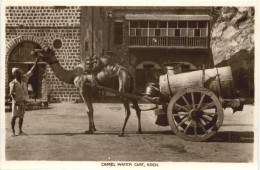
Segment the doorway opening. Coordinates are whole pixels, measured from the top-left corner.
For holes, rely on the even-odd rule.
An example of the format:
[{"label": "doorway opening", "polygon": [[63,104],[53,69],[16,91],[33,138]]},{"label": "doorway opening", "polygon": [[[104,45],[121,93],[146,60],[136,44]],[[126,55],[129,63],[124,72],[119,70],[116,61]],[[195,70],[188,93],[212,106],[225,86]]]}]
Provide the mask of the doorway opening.
[{"label": "doorway opening", "polygon": [[153,83],[158,83],[159,81],[159,76],[163,74],[163,71],[160,65],[152,61],[144,61],[136,66],[135,87],[135,91],[138,93],[143,93],[147,84],[152,82]]},{"label": "doorway opening", "polygon": [[[40,45],[34,42],[30,41],[24,41],[19,43],[13,48],[13,49],[8,57],[7,68],[7,76],[8,86],[7,90],[8,90],[7,94],[9,94],[9,83],[15,78],[12,74],[12,68],[15,67],[20,68],[23,72],[24,74],[28,72],[31,68],[33,65],[36,58],[35,57],[31,55],[31,51],[35,49],[41,49]],[[46,64],[47,63],[39,61],[33,74],[28,81],[28,89],[29,95],[31,99],[40,99],[44,96],[43,92],[45,91],[45,84],[42,84],[46,82],[44,81],[45,77],[46,69]]]}]

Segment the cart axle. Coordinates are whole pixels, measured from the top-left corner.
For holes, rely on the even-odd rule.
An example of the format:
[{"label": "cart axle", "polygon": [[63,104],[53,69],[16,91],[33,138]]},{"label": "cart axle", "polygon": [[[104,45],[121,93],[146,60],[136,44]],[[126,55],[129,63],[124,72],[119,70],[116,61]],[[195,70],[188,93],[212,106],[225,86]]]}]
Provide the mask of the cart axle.
[{"label": "cart axle", "polygon": [[203,113],[204,112],[196,109],[192,109],[191,111],[190,109],[189,116],[190,118],[195,121],[198,122],[201,117]]}]

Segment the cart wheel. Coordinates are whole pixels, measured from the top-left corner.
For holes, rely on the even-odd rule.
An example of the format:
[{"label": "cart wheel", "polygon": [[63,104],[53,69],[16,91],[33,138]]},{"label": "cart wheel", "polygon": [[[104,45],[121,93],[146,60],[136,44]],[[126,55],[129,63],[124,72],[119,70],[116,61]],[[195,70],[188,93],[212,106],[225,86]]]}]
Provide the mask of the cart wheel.
[{"label": "cart wheel", "polygon": [[183,139],[190,141],[198,142],[200,141],[204,141],[208,139],[214,135],[222,124],[224,115],[223,114],[223,109],[221,104],[217,96],[211,91],[207,89],[198,87],[192,87],[186,88],[181,90],[174,95],[171,99],[168,105],[167,114],[169,124],[174,133]]}]

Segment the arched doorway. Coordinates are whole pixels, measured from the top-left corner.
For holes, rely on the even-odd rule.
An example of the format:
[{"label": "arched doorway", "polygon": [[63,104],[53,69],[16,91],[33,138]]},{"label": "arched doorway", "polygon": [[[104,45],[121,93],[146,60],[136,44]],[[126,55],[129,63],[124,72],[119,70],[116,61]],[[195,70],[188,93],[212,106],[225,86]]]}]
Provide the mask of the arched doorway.
[{"label": "arched doorway", "polygon": [[139,93],[143,93],[145,89],[146,84],[151,82],[158,83],[159,81],[159,76],[163,74],[163,71],[160,65],[152,61],[144,61],[142,62],[136,66],[135,78],[136,80],[135,87],[135,91]]},{"label": "arched doorway", "polygon": [[[35,58],[31,55],[31,51],[35,49],[40,49],[41,47],[40,45],[32,41],[22,41],[13,47],[9,54],[7,64],[7,75],[8,85],[14,78],[11,71],[13,67],[17,67],[21,69],[25,73],[30,70],[30,69],[33,65]],[[35,70],[34,75],[30,78],[28,82],[28,86],[32,91],[30,98],[35,98],[33,99],[42,98],[42,90],[43,85],[42,83],[45,78],[44,77],[46,70],[46,64],[43,62],[39,62]],[[9,92],[9,88],[8,86],[8,90]]]}]

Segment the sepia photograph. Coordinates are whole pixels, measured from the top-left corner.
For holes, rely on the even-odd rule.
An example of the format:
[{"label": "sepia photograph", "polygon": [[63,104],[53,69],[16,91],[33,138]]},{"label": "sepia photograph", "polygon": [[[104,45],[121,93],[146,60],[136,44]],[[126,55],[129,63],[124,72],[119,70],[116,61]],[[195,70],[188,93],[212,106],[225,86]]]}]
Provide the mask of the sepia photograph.
[{"label": "sepia photograph", "polygon": [[[40,169],[48,164],[55,165],[55,169],[143,169],[167,169],[181,162],[185,170],[190,163],[200,163],[195,169],[204,163],[226,164],[224,168],[233,169],[229,166],[257,168],[256,163],[258,159],[258,75],[255,60],[258,50],[258,6],[253,3],[226,3],[204,5],[199,3],[182,5],[166,4],[148,6],[135,4],[128,5],[105,2],[105,4],[71,3],[31,3],[26,2],[10,3],[6,1],[1,7],[1,102],[1,123],[1,169]],[[77,163],[87,163],[82,166],[76,166]],[[39,166],[42,162],[46,163],[43,167]]]}]

